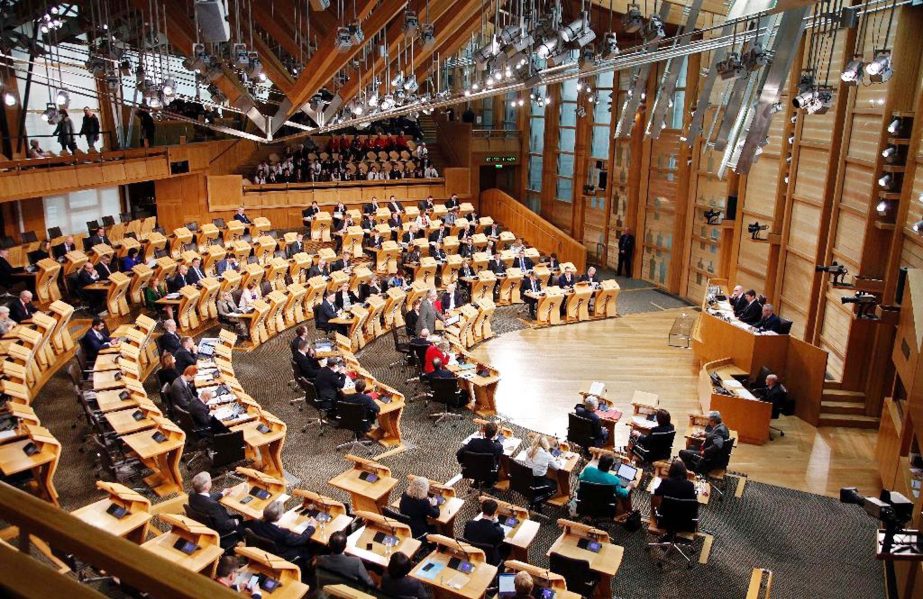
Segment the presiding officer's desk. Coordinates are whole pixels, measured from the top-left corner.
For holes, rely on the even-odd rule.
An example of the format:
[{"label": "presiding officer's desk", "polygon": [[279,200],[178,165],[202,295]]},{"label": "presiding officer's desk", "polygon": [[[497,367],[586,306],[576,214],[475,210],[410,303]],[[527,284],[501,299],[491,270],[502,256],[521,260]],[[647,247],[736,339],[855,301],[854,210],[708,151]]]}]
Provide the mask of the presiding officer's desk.
[{"label": "presiding officer's desk", "polygon": [[795,404],[796,415],[814,425],[818,424],[828,352],[793,336],[759,332],[736,319],[727,298],[728,281],[721,279],[709,279],[702,305],[702,309],[692,330],[692,345],[699,368],[699,401],[703,410],[718,409],[729,427],[737,429],[742,442],[761,444],[769,439],[767,412],[771,407],[749,399],[739,393],[740,389],[731,383],[736,397],[724,396],[718,398],[712,393],[710,375],[717,370],[722,381],[732,380],[732,376],[746,377],[753,381],[763,367],[778,375]]},{"label": "presiding officer's desk", "polygon": [[761,401],[742,385],[739,379],[747,379],[747,373],[733,365],[730,358],[705,363],[699,371],[698,390],[699,402],[704,415],[713,410],[719,411],[728,428],[736,430],[741,442],[753,444],[763,444],[768,441],[772,409],[771,403]]}]

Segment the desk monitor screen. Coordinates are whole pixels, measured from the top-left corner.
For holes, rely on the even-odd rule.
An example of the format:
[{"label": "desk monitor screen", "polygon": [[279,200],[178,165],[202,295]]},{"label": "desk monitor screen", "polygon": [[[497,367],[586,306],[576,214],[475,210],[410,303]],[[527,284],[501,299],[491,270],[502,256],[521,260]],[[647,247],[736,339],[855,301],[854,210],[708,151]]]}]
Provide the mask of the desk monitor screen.
[{"label": "desk monitor screen", "polygon": [[583,538],[579,540],[577,544],[578,548],[584,549],[589,551],[595,553],[599,552],[601,548],[601,544],[599,542]]},{"label": "desk monitor screen", "polygon": [[245,505],[251,502],[254,498],[252,495],[249,495],[245,497],[241,499],[240,499],[239,503],[243,505]]},{"label": "desk monitor screen", "polygon": [[638,469],[628,464],[622,463],[619,467],[617,471],[617,476],[629,482],[635,479]]},{"label": "desk monitor screen", "polygon": [[508,527],[513,528],[517,526],[519,522],[517,518],[513,517],[508,517],[504,520],[503,524]]},{"label": "desk monitor screen", "polygon": [[448,567],[456,570],[463,573],[468,574],[474,570],[474,565],[467,561],[457,558],[451,558],[448,563]]},{"label": "desk monitor screen", "polygon": [[382,545],[391,547],[395,546],[399,543],[399,539],[395,536],[386,534],[381,532],[377,532],[373,537],[373,541]]},{"label": "desk monitor screen", "polygon": [[254,487],[250,490],[249,494],[260,499],[265,499],[269,498],[271,494],[268,490],[258,487]]},{"label": "desk monitor screen", "polygon": [[39,449],[35,443],[31,441],[24,445],[22,449],[26,456],[32,456],[39,453]]},{"label": "desk monitor screen", "polygon": [[554,589],[534,586],[532,596],[536,599],[554,599],[556,593]]},{"label": "desk monitor screen", "polygon": [[120,505],[113,503],[106,510],[107,513],[111,515],[117,519],[122,519],[128,514],[128,510],[124,507]]},{"label": "desk monitor screen", "polygon": [[261,423],[257,425],[256,430],[261,433],[264,434],[269,433],[271,430],[268,426],[263,423]]},{"label": "desk monitor screen", "polygon": [[500,597],[510,597],[515,596],[516,593],[514,584],[515,574],[511,573],[501,573],[498,578],[499,585],[498,590]]},{"label": "desk monitor screen", "polygon": [[364,471],[359,474],[359,478],[364,481],[371,483],[378,481],[378,476],[374,473]]},{"label": "desk monitor screen", "polygon": [[158,443],[162,443],[167,441],[167,437],[160,431],[156,431],[152,436],[153,440]]},{"label": "desk monitor screen", "polygon": [[127,400],[130,396],[130,392],[126,390],[124,390],[119,393],[119,399],[123,401]]},{"label": "desk monitor screen", "polygon": [[137,410],[132,413],[132,418],[136,421],[140,421],[144,419],[145,417],[144,413],[141,410]]},{"label": "desk monitor screen", "polygon": [[271,593],[281,586],[279,581],[275,579],[268,577],[263,577],[260,584],[260,588],[269,593]]},{"label": "desk monitor screen", "polygon": [[430,496],[435,497],[437,507],[438,506],[440,506],[444,504],[446,500],[445,496],[442,495],[437,493]]},{"label": "desk monitor screen", "polygon": [[180,538],[174,543],[173,547],[178,550],[188,555],[190,555],[195,552],[199,548],[196,544],[182,538]]}]

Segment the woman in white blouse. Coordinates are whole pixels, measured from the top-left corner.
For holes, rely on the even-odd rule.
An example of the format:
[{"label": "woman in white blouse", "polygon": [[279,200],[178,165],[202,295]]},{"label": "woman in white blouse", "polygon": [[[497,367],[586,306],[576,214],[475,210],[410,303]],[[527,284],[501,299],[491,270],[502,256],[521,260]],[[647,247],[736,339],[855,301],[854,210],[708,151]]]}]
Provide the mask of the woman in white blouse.
[{"label": "woman in white blouse", "polygon": [[239,302],[239,308],[242,312],[255,301],[260,298],[260,291],[257,285],[251,282],[241,294]]},{"label": "woman in white blouse", "polygon": [[549,440],[543,435],[536,435],[529,448],[521,452],[515,459],[520,463],[532,469],[533,477],[533,486],[554,489],[558,484],[547,476],[548,469],[557,470],[563,468],[563,463],[551,454]]}]

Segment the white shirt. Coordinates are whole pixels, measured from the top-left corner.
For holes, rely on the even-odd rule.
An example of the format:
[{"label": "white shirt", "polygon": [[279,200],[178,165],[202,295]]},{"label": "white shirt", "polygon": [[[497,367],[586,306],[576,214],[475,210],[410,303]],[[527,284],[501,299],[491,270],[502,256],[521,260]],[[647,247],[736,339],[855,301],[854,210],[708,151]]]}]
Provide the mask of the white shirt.
[{"label": "white shirt", "polygon": [[531,468],[534,476],[545,476],[549,468],[553,470],[557,470],[562,468],[562,463],[555,458],[547,451],[543,448],[539,448],[533,457],[529,457],[527,450],[524,450],[516,457],[516,461]]}]

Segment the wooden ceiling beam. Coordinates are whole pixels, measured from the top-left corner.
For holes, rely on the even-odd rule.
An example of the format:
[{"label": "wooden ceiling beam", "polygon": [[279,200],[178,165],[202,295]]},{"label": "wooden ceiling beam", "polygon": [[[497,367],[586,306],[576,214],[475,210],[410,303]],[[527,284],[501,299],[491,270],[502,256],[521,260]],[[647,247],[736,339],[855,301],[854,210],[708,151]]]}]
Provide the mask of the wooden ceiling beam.
[{"label": "wooden ceiling beam", "polygon": [[468,20],[459,26],[452,35],[443,40],[443,42],[430,50],[425,56],[415,57],[414,64],[414,72],[418,81],[421,81],[430,75],[430,71],[432,64],[431,58],[434,53],[438,53],[441,59],[451,56],[460,50],[470,39],[472,34],[479,29],[481,21],[479,11],[468,18]]},{"label": "wooden ceiling beam", "polygon": [[[355,45],[345,52],[337,52],[335,35],[327,35],[320,43],[318,49],[311,58],[288,94],[292,107],[289,114],[294,113],[315,93],[332,78],[335,73],[362,50],[362,45]],[[366,39],[375,35],[406,7],[406,0],[383,0],[380,5],[372,7],[374,0],[363,0],[359,13],[369,15],[362,26]]]}]

